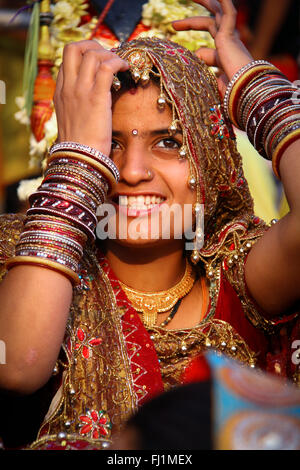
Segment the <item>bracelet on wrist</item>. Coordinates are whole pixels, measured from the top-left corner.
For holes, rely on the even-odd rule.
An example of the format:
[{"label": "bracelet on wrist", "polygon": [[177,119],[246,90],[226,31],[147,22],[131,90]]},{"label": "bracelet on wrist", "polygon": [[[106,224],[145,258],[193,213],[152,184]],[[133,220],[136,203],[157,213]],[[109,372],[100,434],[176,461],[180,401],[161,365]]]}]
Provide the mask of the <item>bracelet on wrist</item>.
[{"label": "bracelet on wrist", "polygon": [[293,97],[298,90],[276,67],[266,61],[254,61],[240,69],[230,82],[225,93],[224,106],[227,114],[235,126],[246,131],[249,139],[256,149],[263,157],[273,161],[273,169],[276,176],[280,179],[279,166],[282,155],[289,145],[300,137],[300,102],[295,101]]}]

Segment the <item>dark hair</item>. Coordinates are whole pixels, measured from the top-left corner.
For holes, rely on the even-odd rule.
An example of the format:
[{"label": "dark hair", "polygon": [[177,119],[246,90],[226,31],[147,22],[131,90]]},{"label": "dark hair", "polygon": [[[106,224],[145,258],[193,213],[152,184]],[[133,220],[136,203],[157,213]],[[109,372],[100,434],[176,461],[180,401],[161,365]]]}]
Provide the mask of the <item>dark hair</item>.
[{"label": "dark hair", "polygon": [[175,450],[179,449],[196,450],[212,450],[211,391],[210,380],[176,387],[145,403],[128,421],[128,426],[135,429],[139,437],[139,450]]}]

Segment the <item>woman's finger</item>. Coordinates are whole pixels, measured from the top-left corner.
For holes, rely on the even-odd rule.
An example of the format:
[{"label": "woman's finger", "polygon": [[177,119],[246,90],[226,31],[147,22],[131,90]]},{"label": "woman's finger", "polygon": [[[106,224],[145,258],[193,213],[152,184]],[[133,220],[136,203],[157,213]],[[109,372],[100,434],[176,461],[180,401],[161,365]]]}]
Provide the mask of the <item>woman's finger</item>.
[{"label": "woman's finger", "polygon": [[172,24],[175,30],[180,31],[196,30],[203,31],[208,31],[211,35],[214,38],[217,33],[217,28],[216,23],[214,18],[210,17],[202,17],[197,17],[186,18],[182,20],[174,21]]},{"label": "woman's finger", "polygon": [[208,66],[216,67],[220,67],[220,64],[218,59],[218,55],[216,50],[211,48],[202,47],[195,51],[195,55],[200,59],[204,61]]},{"label": "woman's finger", "polygon": [[[53,100],[55,110],[58,123],[59,121],[62,116],[63,111],[60,105],[60,100],[63,83],[63,68],[61,64],[56,80],[56,85]],[[57,138],[60,139],[60,128],[58,125],[58,129]]]},{"label": "woman's finger", "polygon": [[204,7],[214,15],[218,14],[222,14],[222,8],[219,1],[217,0],[193,0],[194,2]]},{"label": "woman's finger", "polygon": [[105,49],[101,50],[95,49],[88,49],[83,54],[78,73],[77,80],[76,88],[85,88],[86,91],[93,85],[96,78],[96,74],[99,67],[101,63],[111,58],[116,55]]},{"label": "woman's finger", "polygon": [[63,69],[63,75],[64,79],[67,83],[68,87],[74,87],[76,83],[78,74],[82,59],[83,54],[90,49],[94,49],[105,50],[102,46],[95,41],[91,40],[87,40],[85,41],[80,41],[67,44],[64,48],[62,65]]},{"label": "woman's finger", "polygon": [[234,31],[236,27],[236,14],[237,14],[236,10],[233,5],[231,0],[219,0],[220,5],[221,4],[223,12],[222,19],[220,23],[220,28],[219,30],[223,32],[232,34]]},{"label": "woman's finger", "polygon": [[200,30],[209,31],[214,39],[218,31],[223,33],[232,34],[234,33],[236,25],[236,11],[231,0],[194,0],[196,4],[200,4],[208,9],[215,16],[211,17],[204,17],[200,16],[191,18],[186,18],[182,20],[174,21],[172,24],[175,30],[179,31],[188,30]]},{"label": "woman's finger", "polygon": [[231,0],[194,0],[194,2],[201,5],[205,7],[213,14],[215,18],[220,31],[228,33],[232,33],[236,26],[236,10]]},{"label": "woman's finger", "polygon": [[99,93],[103,92],[110,91],[115,74],[120,71],[125,71],[129,69],[129,64],[124,60],[114,54],[110,59],[106,60],[99,65],[96,75],[94,89],[95,89],[95,93]]},{"label": "woman's finger", "polygon": [[60,65],[58,73],[56,80],[56,84],[55,93],[61,92],[59,91],[61,90],[63,83],[63,69],[62,65]]},{"label": "woman's finger", "polygon": [[57,103],[61,93],[63,85],[63,68],[61,64],[56,80],[56,82],[55,91],[53,99],[54,105],[56,108],[57,104]]}]

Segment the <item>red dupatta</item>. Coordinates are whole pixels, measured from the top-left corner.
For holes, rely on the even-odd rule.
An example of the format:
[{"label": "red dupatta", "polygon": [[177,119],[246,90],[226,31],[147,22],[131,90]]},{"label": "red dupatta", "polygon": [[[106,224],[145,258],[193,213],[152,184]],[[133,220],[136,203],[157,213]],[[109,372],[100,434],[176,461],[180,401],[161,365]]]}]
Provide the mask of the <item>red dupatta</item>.
[{"label": "red dupatta", "polygon": [[163,385],[158,358],[152,341],[149,334],[145,328],[137,313],[130,303],[121,287],[117,278],[106,259],[98,249],[98,258],[100,266],[109,278],[112,287],[114,292],[119,310],[123,312],[121,319],[123,333],[131,368],[134,388],[137,398],[138,404],[141,405],[149,399],[163,392]]}]

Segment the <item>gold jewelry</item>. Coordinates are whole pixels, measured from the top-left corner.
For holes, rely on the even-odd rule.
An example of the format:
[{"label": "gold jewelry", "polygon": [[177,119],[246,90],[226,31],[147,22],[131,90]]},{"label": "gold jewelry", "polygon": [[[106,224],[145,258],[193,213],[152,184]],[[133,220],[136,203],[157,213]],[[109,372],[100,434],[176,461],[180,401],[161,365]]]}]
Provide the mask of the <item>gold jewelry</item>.
[{"label": "gold jewelry", "polygon": [[155,326],[157,319],[157,314],[165,312],[173,308],[177,301],[187,295],[191,290],[194,284],[196,276],[191,265],[186,260],[186,269],[183,278],[174,286],[168,290],[150,293],[139,291],[127,286],[120,281],[120,284],[136,311],[143,314],[143,323],[148,327]]},{"label": "gold jewelry", "polygon": [[147,85],[150,80],[150,73],[153,73],[152,70],[153,65],[151,60],[146,51],[138,50],[134,50],[128,54],[125,58],[129,64],[132,77],[135,82],[136,83],[140,81],[142,85]]},{"label": "gold jewelry", "polygon": [[33,256],[16,256],[9,258],[6,262],[6,268],[9,269],[14,266],[26,264],[48,268],[60,273],[66,276],[75,286],[80,285],[80,279],[78,275],[74,271],[67,267],[59,263],[46,259],[40,258]]}]

